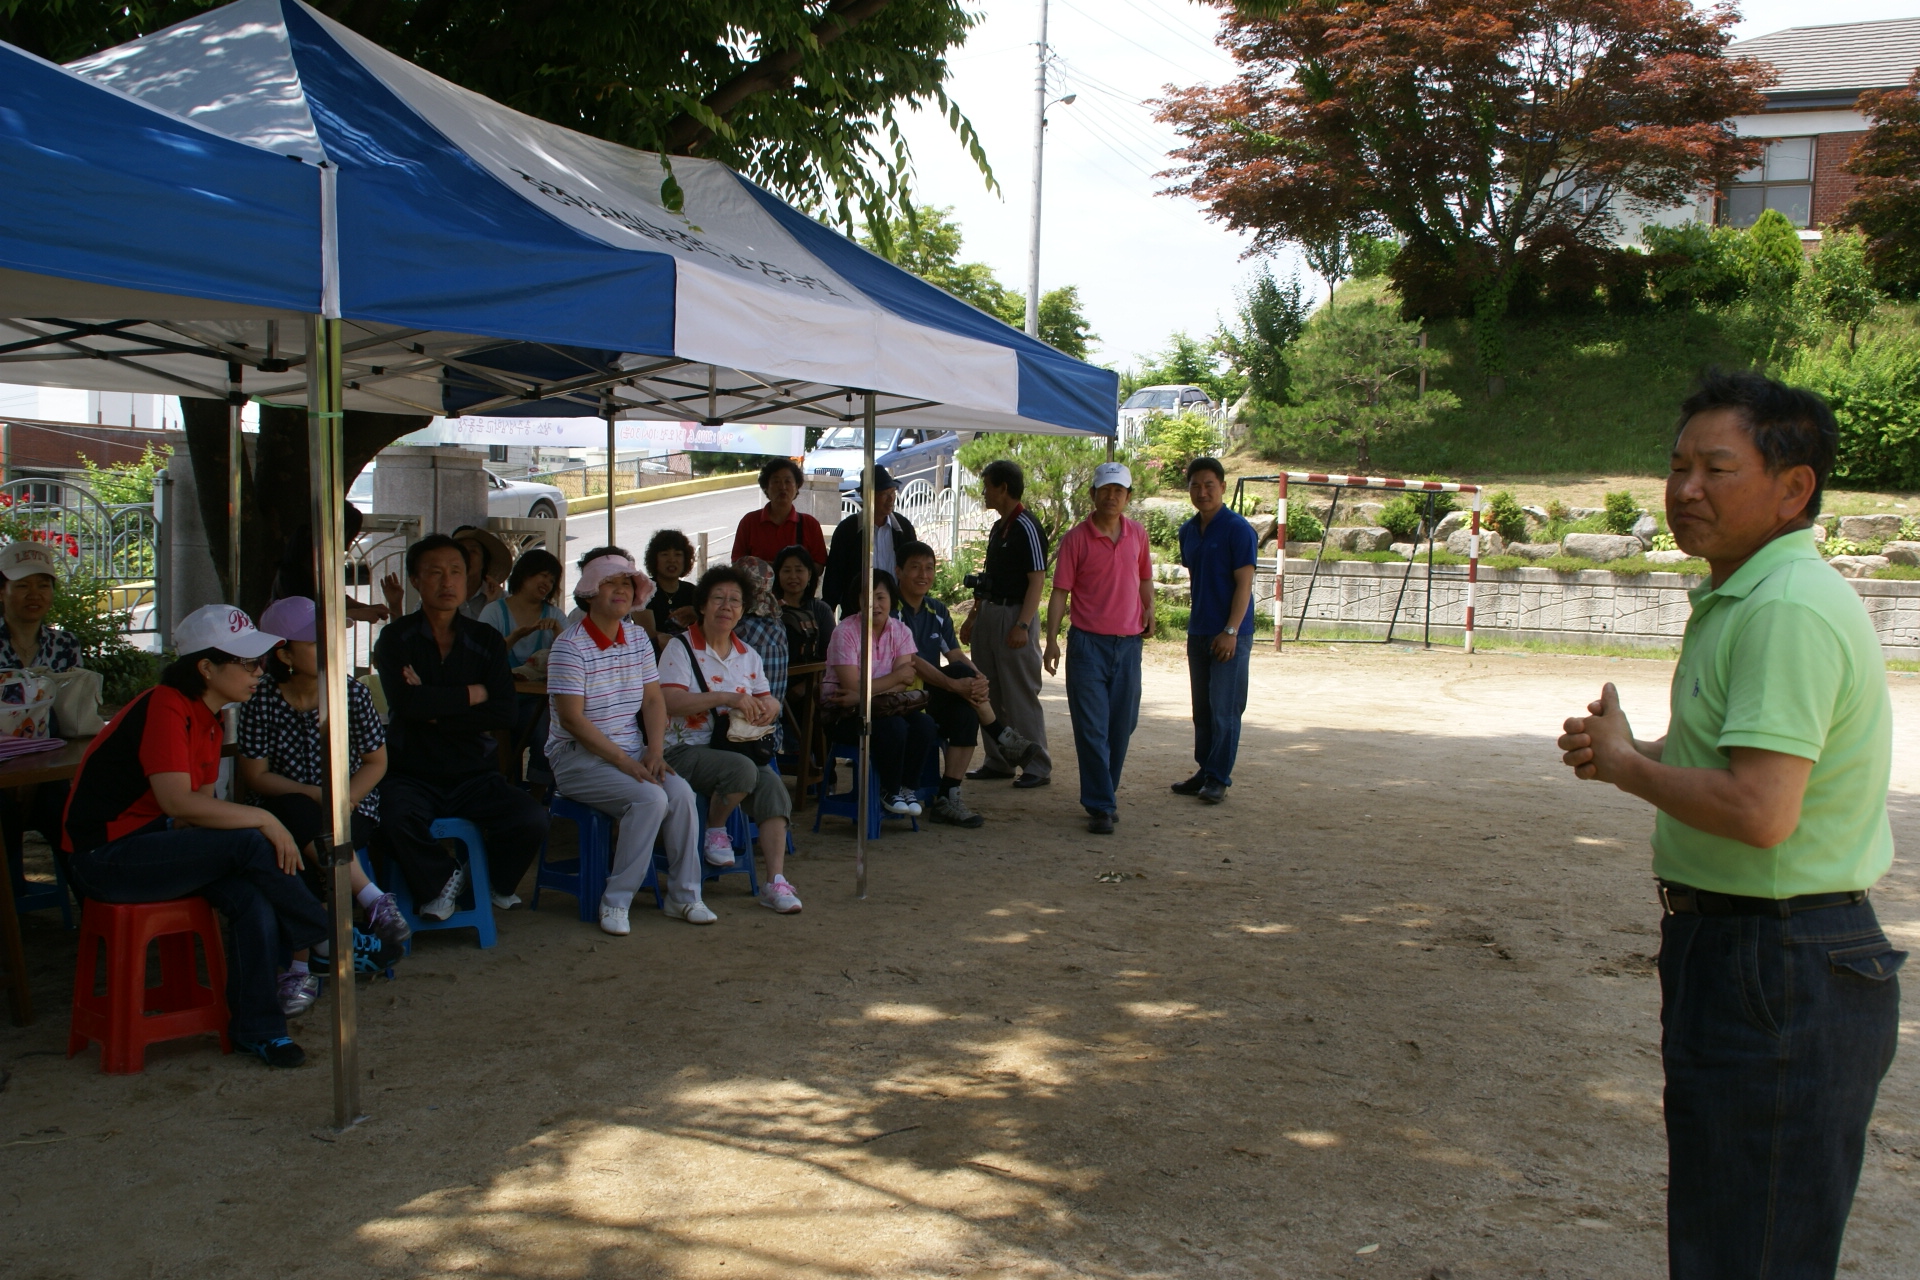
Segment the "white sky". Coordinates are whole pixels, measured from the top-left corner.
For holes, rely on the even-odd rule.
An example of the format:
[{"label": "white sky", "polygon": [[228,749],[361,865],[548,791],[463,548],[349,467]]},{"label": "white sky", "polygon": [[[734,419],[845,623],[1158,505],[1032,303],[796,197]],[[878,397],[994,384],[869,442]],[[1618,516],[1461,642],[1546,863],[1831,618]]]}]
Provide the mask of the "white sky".
[{"label": "white sky", "polygon": [[[1041,289],[1077,284],[1098,343],[1093,359],[1122,369],[1163,348],[1176,328],[1202,338],[1235,311],[1235,293],[1260,266],[1241,257],[1247,240],[1208,221],[1192,201],[1156,194],[1168,183],[1151,175],[1170,166],[1165,154],[1178,140],[1140,103],[1172,84],[1220,83],[1231,76],[1234,63],[1212,43],[1219,10],[1188,0],[1050,0],[1049,40],[1060,63],[1048,97],[1077,93],[1076,103],[1052,107],[1047,141],[1041,272]],[[989,263],[1006,283],[1024,293],[1027,272],[1033,96],[1039,0],[980,0],[987,16],[952,62],[951,95],[978,130],[1002,190],[991,194],[943,121],[929,113],[913,118],[906,129],[916,158],[918,197],[923,204],[952,206],[965,237],[965,258]],[[1920,16],[1920,0],[1832,0],[1816,7],[1790,0],[1748,0],[1737,35],[1752,36],[1787,27]],[[1282,279],[1299,264],[1280,260],[1273,268]]]}]

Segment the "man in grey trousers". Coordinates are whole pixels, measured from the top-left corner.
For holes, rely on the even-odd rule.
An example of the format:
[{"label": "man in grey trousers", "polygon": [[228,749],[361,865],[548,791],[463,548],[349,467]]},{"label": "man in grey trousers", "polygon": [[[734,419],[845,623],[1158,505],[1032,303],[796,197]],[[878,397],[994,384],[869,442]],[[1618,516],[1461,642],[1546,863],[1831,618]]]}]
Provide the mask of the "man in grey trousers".
[{"label": "man in grey trousers", "polygon": [[[1021,503],[1025,478],[1018,463],[1004,459],[990,463],[981,474],[983,502],[1002,517],[991,531],[973,609],[964,623],[960,639],[970,644],[973,663],[990,684],[989,701],[994,713],[1037,746],[1013,785],[1021,790],[1042,787],[1050,783],[1051,768],[1044,715],[1039,698],[1042,674],[1037,615],[1045,585],[1049,549],[1045,532]],[[1015,778],[1015,770],[993,741],[983,740],[984,764],[966,777],[986,781]]]}]

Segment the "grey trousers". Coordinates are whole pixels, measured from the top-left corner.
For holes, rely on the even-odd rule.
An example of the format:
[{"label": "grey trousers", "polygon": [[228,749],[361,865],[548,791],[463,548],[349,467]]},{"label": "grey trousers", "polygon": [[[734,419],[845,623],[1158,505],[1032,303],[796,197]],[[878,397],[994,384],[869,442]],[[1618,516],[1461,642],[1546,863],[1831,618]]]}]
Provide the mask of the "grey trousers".
[{"label": "grey trousers", "polygon": [[701,821],[693,791],[679,775],[669,775],[663,785],[639,781],[575,742],[556,742],[548,754],[557,789],[564,796],[611,816],[618,823],[613,862],[602,901],[605,907],[628,908],[647,875],[656,838],[662,831],[669,863],[668,897],[681,904],[701,899],[702,869],[698,843]]},{"label": "grey trousers", "polygon": [[[1017,607],[983,602],[977,605],[977,618],[973,627],[971,655],[974,665],[990,684],[990,703],[996,715],[1039,746],[1025,766],[1025,773],[1040,778],[1051,777],[1051,759],[1047,749],[1046,723],[1040,701],[1042,647],[1037,620],[1024,648],[1012,651],[1006,644],[1008,632],[1021,611]],[[1012,773],[1014,767],[1005,760],[990,735],[981,734],[986,768]]]}]

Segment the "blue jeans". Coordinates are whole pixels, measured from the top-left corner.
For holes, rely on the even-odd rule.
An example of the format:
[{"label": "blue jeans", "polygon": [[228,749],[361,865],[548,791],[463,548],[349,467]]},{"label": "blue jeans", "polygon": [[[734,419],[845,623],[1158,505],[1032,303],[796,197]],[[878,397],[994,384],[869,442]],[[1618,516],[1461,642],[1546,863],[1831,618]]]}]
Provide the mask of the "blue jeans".
[{"label": "blue jeans", "polygon": [[1090,812],[1117,813],[1116,793],[1132,733],[1137,726],[1141,691],[1141,636],[1106,636],[1071,627],[1068,640],[1065,678],[1080,778],[1080,804]]},{"label": "blue jeans", "polygon": [[1247,701],[1253,636],[1245,634],[1237,637],[1234,657],[1225,663],[1215,661],[1210,650],[1215,636],[1188,635],[1187,650],[1195,738],[1194,757],[1199,770],[1223,786],[1232,786],[1232,771],[1237,758],[1242,718]]},{"label": "blue jeans", "polygon": [[1898,968],[1905,954],[1893,950],[1867,902],[1798,912],[1789,917],[1670,915],[1663,920],[1660,959],[1666,1123],[1669,1147],[1669,1260],[1673,1280],[1809,1280],[1834,1276],[1878,1085],[1892,1061],[1898,1032]]},{"label": "blue jeans", "polygon": [[256,829],[224,830],[188,828],[176,830],[153,829],[124,837],[71,858],[70,876],[80,896],[110,903],[145,903],[200,895],[227,918],[230,940],[227,956],[227,998],[232,1038],[252,1043],[285,1036],[288,1030],[276,996],[277,973],[293,952],[324,940],[329,933],[329,913],[298,877],[281,871],[269,841]]}]

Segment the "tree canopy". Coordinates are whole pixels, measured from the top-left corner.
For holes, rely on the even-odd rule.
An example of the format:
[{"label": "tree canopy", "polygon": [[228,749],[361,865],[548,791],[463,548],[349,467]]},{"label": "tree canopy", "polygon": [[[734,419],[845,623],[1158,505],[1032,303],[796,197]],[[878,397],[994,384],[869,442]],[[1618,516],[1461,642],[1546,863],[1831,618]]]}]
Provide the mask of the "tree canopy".
[{"label": "tree canopy", "polygon": [[1863,93],[1857,105],[1872,123],[1843,167],[1858,178],[1856,193],[1835,218],[1836,225],[1855,227],[1867,237],[1867,257],[1881,281],[1906,293],[1920,287],[1920,72],[1901,90]]},{"label": "tree canopy", "polygon": [[1501,314],[1525,245],[1550,231],[1599,246],[1617,230],[1616,208],[1666,208],[1685,203],[1753,161],[1759,144],[1734,135],[1730,117],[1760,108],[1761,64],[1724,56],[1734,16],[1729,9],[1696,10],[1684,0],[1359,0],[1335,5],[1263,0],[1209,0],[1230,11],[1221,37],[1242,69],[1231,83],[1175,90],[1159,103],[1159,115],[1187,139],[1173,189],[1202,203],[1214,219],[1253,234],[1255,251],[1273,251],[1283,243],[1328,244],[1339,234],[1394,234],[1402,243],[1394,271],[1461,276],[1479,311]]}]

